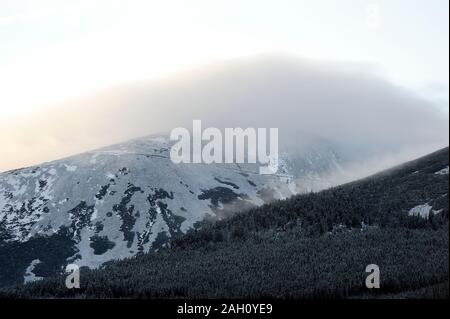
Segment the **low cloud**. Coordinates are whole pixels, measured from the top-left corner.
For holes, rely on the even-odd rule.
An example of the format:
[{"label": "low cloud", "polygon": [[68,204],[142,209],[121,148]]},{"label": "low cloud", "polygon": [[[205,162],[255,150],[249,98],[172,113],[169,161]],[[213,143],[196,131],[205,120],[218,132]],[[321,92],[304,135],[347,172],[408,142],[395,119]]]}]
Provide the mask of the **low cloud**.
[{"label": "low cloud", "polygon": [[322,139],[337,146],[348,158],[362,163],[384,158],[393,160],[378,160],[381,169],[405,159],[409,159],[435,149],[448,145],[448,114],[415,93],[394,85],[368,70],[363,65],[323,63],[284,57],[254,57],[210,65],[169,79],[135,83],[114,88],[48,108],[33,116],[13,123],[0,123],[0,137],[4,154],[0,160],[0,171],[51,160],[140,136],[169,131],[175,127],[191,127],[193,119],[200,119],[205,126],[223,127],[278,127],[283,147],[301,149],[301,147]]}]

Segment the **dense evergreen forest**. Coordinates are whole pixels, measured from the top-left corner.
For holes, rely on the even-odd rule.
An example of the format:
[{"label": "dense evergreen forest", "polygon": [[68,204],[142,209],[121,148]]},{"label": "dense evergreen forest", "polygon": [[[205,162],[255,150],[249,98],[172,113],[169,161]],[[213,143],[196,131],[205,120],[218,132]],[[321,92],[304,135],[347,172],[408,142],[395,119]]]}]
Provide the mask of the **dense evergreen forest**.
[{"label": "dense evergreen forest", "polygon": [[[122,298],[328,298],[449,298],[449,247],[448,174],[436,174],[448,165],[448,148],[422,158],[364,179],[317,193],[300,195],[246,211],[224,220],[207,222],[183,236],[173,239],[170,244],[156,251],[125,260],[110,263],[97,270],[81,269],[81,289],[66,289],[63,275],[19,286],[0,289],[0,297],[7,298],[61,297],[66,298]],[[380,269],[380,289],[368,289],[365,285],[367,264],[377,264]],[[433,207],[427,216],[414,216],[410,214],[411,208],[425,204]]]}]

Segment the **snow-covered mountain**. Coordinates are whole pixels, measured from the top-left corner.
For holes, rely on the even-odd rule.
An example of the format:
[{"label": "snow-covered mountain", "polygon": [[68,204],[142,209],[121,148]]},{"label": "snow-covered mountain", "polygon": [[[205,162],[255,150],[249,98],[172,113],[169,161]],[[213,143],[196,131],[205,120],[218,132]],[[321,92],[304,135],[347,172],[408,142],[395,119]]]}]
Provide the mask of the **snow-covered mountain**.
[{"label": "snow-covered mountain", "polygon": [[275,175],[260,175],[258,164],[174,164],[169,157],[171,142],[164,136],[140,138],[140,139],[29,168],[20,169],[0,174],[0,263],[3,272],[0,281],[4,283],[15,283],[47,276],[59,271],[68,263],[75,263],[80,266],[97,267],[110,260],[125,258],[160,247],[171,238],[201,224],[207,218],[222,218],[237,211],[263,204],[275,199],[282,199],[305,190],[325,173],[339,169],[339,156],[331,149],[310,150],[302,155],[294,157],[285,153],[281,156],[279,172]]}]

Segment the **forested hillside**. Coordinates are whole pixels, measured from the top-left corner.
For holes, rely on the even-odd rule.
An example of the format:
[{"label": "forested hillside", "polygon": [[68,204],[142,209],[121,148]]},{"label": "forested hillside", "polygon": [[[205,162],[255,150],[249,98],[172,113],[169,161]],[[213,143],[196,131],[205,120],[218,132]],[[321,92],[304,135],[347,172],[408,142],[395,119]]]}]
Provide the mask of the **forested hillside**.
[{"label": "forested hillside", "polygon": [[[448,298],[449,259],[448,162],[448,148],[422,158],[356,182],[351,183],[320,192],[297,196],[243,212],[231,218],[213,223],[204,223],[202,227],[172,241],[160,250],[113,263],[96,270],[81,269],[81,289],[66,289],[63,276],[0,290],[0,296],[8,298],[51,297],[76,297],[203,298],[364,298],[368,297],[399,298]],[[367,264],[377,264],[380,268],[381,288],[369,290],[365,285]]]}]

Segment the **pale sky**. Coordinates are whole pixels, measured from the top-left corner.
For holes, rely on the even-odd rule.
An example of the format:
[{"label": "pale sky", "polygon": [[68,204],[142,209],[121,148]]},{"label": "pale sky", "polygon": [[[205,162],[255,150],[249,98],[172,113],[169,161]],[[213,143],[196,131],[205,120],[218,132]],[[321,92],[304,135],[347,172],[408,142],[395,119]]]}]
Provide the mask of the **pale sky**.
[{"label": "pale sky", "polygon": [[374,68],[400,85],[415,89],[433,99],[448,101],[448,59],[449,55],[448,28],[448,0],[320,0],[316,1],[286,0],[248,0],[244,1],[222,0],[159,1],[139,0],[76,0],[72,1],[50,0],[0,0],[0,104],[2,117],[27,113],[49,103],[84,94],[115,84],[167,75],[193,66],[223,59],[269,52],[281,52],[319,60],[346,61],[372,63]]},{"label": "pale sky", "polygon": [[55,124],[64,127],[65,123],[48,123],[39,119],[39,133],[27,122],[46,117],[50,105],[64,111],[72,101],[118,85],[138,83],[153,79],[175,78],[185,70],[232,59],[267,54],[278,54],[323,62],[363,65],[365,70],[378,74],[383,78],[428,100],[439,108],[448,122],[449,78],[449,0],[188,0],[0,0],[0,143],[3,153],[0,158],[0,171],[50,160],[101,145],[87,132],[71,132],[75,135],[87,134],[86,140],[69,143],[58,141],[61,137],[47,133]]}]

